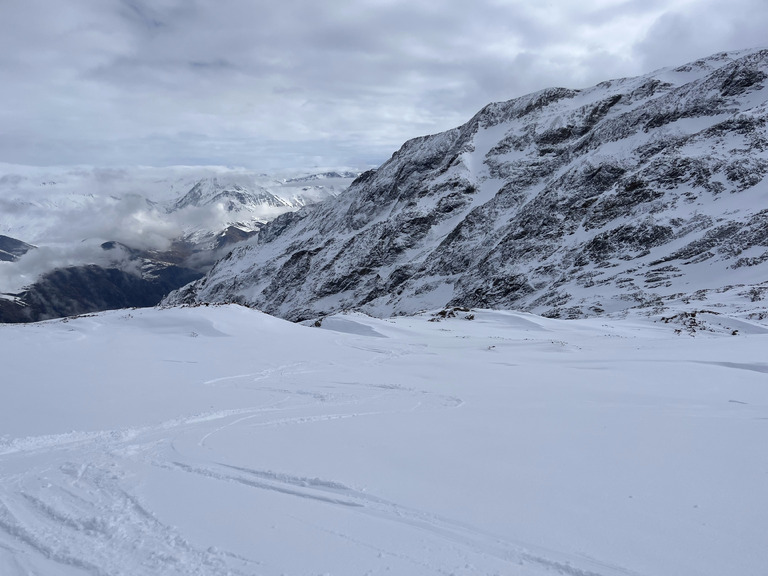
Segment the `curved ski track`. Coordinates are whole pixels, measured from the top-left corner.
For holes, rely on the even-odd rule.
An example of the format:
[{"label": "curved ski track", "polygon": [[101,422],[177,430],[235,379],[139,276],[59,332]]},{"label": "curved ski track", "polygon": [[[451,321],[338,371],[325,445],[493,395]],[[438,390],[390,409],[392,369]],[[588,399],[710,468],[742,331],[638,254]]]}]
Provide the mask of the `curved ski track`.
[{"label": "curved ski track", "polygon": [[[142,499],[142,469],[155,467],[197,476],[212,482],[234,483],[249,488],[345,509],[401,530],[418,532],[441,551],[437,557],[460,568],[450,570],[419,555],[307,522],[312,528],[361,547],[374,549],[385,564],[391,557],[419,574],[472,574],[477,563],[487,567],[490,558],[500,574],[528,574],[551,573],[573,576],[637,576],[633,572],[584,557],[576,557],[509,541],[464,524],[392,502],[331,479],[311,478],[201,459],[211,439],[225,431],[243,427],[300,426],[334,419],[361,418],[395,412],[454,409],[463,406],[460,398],[392,385],[334,381],[325,385],[325,392],[296,390],[277,377],[311,371],[317,368],[298,363],[253,373],[225,376],[204,382],[210,386],[257,386],[272,397],[261,405],[248,408],[189,415],[154,425],[120,430],[88,431],[5,440],[0,447],[0,567],[10,571],[9,576],[36,574],[115,576],[143,574],[234,576],[283,573],[278,568],[227,550],[197,547],[175,527],[163,522]],[[367,348],[384,356],[371,362],[384,361],[397,351]]]}]

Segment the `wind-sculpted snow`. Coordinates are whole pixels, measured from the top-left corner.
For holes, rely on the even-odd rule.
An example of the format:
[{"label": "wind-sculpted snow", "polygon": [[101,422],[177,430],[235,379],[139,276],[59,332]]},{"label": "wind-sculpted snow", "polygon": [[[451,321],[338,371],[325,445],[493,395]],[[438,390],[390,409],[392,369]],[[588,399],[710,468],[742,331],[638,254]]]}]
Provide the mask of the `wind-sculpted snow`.
[{"label": "wind-sculpted snow", "polygon": [[398,574],[402,575],[637,576],[672,574],[763,576],[768,560],[765,535],[768,531],[768,463],[764,455],[768,438],[767,329],[755,323],[706,312],[670,317],[562,321],[521,313],[452,308],[416,316],[382,320],[355,314],[326,317],[317,328],[293,324],[238,306],[122,311],[34,324],[0,326],[3,373],[0,412],[0,575],[135,576],[175,575],[238,576]]},{"label": "wind-sculpted snow", "polygon": [[767,314],[761,298],[768,287],[768,222],[766,178],[768,171],[768,50],[754,50],[714,56],[676,69],[666,69],[641,77],[607,81],[587,90],[550,89],[508,102],[491,104],[463,126],[444,133],[410,140],[377,170],[364,174],[337,199],[279,218],[265,227],[256,244],[234,250],[203,279],[170,296],[168,303],[240,302],[294,321],[355,308],[382,316],[450,305],[515,308],[557,317],[579,317],[641,308],[652,312],[688,306],[692,300],[758,318]]}]

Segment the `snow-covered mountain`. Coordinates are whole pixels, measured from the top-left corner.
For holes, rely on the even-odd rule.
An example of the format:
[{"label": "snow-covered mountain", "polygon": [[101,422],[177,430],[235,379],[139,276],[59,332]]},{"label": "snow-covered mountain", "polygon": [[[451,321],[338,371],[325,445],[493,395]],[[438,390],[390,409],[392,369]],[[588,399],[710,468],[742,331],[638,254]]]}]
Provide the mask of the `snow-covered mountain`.
[{"label": "snow-covered mountain", "polygon": [[[293,171],[271,174],[221,167],[185,167],[105,169],[86,167],[56,167],[44,168],[0,163],[0,233],[37,244],[74,238],[98,237],[104,241],[117,240],[130,244],[129,237],[134,231],[126,229],[144,226],[164,227],[159,233],[167,240],[189,228],[216,233],[241,220],[243,225],[253,227],[253,223],[263,223],[286,211],[324,200],[345,190],[359,173],[345,170],[319,173]],[[109,230],[116,232],[119,237],[105,237]],[[145,237],[148,231],[144,229],[137,232]]]},{"label": "snow-covered mountain", "polygon": [[[122,171],[71,168],[53,169],[0,165],[0,233],[17,237],[0,236],[0,323],[37,320],[122,307],[155,305],[170,291],[198,278],[226,249],[253,236],[264,223],[280,214],[332,197],[348,186],[356,174],[346,172],[298,173],[271,176],[239,170],[200,168],[138,169]],[[32,241],[41,248],[24,256]]]},{"label": "snow-covered mountain", "polygon": [[204,278],[170,296],[169,303],[238,301],[294,321],[352,308],[383,316],[451,305],[516,308],[555,317],[576,317],[641,308],[659,312],[667,307],[707,307],[727,305],[732,312],[767,316],[763,300],[768,284],[768,49],[719,54],[681,67],[660,70],[645,76],[608,81],[583,91],[556,87],[484,108],[465,125],[446,132],[409,141],[380,168],[361,175],[346,192],[328,202],[280,217],[263,228],[255,244],[237,248]]},{"label": "snow-covered mountain", "polygon": [[290,178],[286,179],[285,182],[289,184],[294,183],[307,183],[321,181],[325,181],[350,178],[354,179],[360,174],[358,173],[350,171],[332,171],[330,172],[325,172]]},{"label": "snow-covered mountain", "polygon": [[275,195],[265,188],[259,187],[253,190],[249,190],[245,187],[237,183],[228,184],[220,183],[217,177],[200,180],[183,196],[174,202],[169,211],[179,210],[189,206],[204,206],[221,203],[228,212],[245,210],[256,211],[262,207],[279,208],[291,207],[290,203]]},{"label": "snow-covered mountain", "polygon": [[[185,214],[200,208],[209,217],[200,221],[195,215],[184,226],[184,238],[195,243],[215,244],[224,229],[225,238],[230,238],[233,230],[246,233],[258,231],[262,225],[280,215],[334,197],[350,183],[357,174],[325,173],[290,179],[265,181],[264,177],[258,178],[246,175],[223,175],[202,178],[193,184],[186,193],[166,203],[165,209],[167,214],[182,213],[181,220],[186,221]],[[306,185],[305,182],[314,182],[331,177],[335,183],[325,186],[321,184]],[[216,227],[212,226],[212,222],[216,222]]]},{"label": "snow-covered mountain", "polygon": [[248,214],[252,219],[265,222],[273,218],[275,213],[281,213],[315,203],[337,195],[359,174],[340,176],[334,180],[345,181],[338,189],[332,184],[328,187],[320,184],[310,185],[302,185],[306,182],[317,182],[322,175],[292,179],[266,186],[246,179],[219,177],[204,178],[196,182],[186,194],[168,204],[167,212],[174,212],[190,206],[199,207],[218,205],[227,213]]}]

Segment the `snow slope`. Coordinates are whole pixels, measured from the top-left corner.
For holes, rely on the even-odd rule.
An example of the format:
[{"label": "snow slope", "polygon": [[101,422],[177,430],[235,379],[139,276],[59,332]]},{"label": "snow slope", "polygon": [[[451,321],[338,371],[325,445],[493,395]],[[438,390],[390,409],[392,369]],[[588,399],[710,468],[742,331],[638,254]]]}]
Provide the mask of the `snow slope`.
[{"label": "snow slope", "polygon": [[237,305],[178,309],[121,311],[28,325],[0,325],[3,372],[0,408],[0,575],[167,575],[513,575],[620,576],[635,575],[763,576],[768,562],[768,459],[765,448],[768,437],[768,329],[746,321],[701,313],[695,322],[654,318],[561,321],[513,312],[457,311],[384,320],[357,315],[327,316],[319,328],[295,325]]}]

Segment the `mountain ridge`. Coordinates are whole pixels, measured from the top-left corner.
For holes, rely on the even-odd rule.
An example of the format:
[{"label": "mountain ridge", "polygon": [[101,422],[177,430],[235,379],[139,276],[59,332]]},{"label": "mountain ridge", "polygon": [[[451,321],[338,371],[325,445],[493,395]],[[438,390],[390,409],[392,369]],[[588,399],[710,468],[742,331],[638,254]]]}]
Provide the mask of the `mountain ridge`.
[{"label": "mountain ridge", "polygon": [[754,310],[767,289],[765,269],[768,261],[768,214],[764,182],[768,169],[768,91],[768,49],[719,54],[681,67],[664,69],[639,77],[607,81],[586,89],[551,88],[505,102],[488,104],[464,125],[442,133],[408,140],[381,168],[362,174],[346,192],[326,203],[278,218],[263,228],[256,242],[233,251],[202,279],[170,295],[166,304],[236,301],[291,320],[300,320],[352,308],[376,315],[400,314],[451,305],[491,308],[515,308],[555,317],[578,317],[640,308],[657,312],[671,305],[681,306],[702,295],[718,305],[731,298],[735,312]]}]

